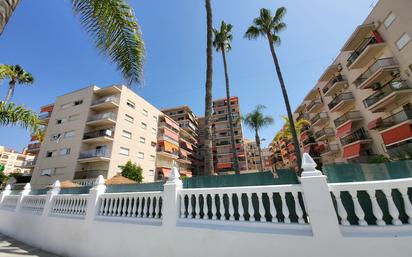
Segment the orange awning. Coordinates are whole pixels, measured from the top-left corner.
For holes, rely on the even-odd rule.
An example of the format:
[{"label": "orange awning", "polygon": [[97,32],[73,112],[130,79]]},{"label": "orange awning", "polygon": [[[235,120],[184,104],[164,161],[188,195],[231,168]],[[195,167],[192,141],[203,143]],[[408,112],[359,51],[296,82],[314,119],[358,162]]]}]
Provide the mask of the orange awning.
[{"label": "orange awning", "polygon": [[300,139],[301,141],[305,141],[308,137],[308,131],[305,131],[301,134]]},{"label": "orange awning", "polygon": [[312,145],[307,145],[309,146],[304,147],[304,151],[305,153],[309,153],[311,146]]},{"label": "orange awning", "polygon": [[232,166],[232,164],[230,163],[218,163],[218,168],[220,169],[227,168],[231,168]]},{"label": "orange awning", "polygon": [[176,141],[180,140],[179,139],[179,138],[178,134],[169,129],[165,128],[164,131],[164,135],[169,137]]},{"label": "orange awning", "polygon": [[178,147],[169,142],[165,141],[163,142],[164,150],[167,152],[172,152],[170,153],[178,151]]},{"label": "orange awning", "polygon": [[326,148],[325,144],[320,144],[316,147],[316,151],[321,152]]},{"label": "orange awning", "polygon": [[169,168],[161,168],[161,172],[162,171],[164,177],[168,177],[171,172],[171,169]]},{"label": "orange awning", "polygon": [[379,127],[382,121],[382,118],[378,118],[368,123],[368,129],[370,130],[375,129]]},{"label": "orange awning", "polygon": [[167,116],[163,117],[165,118],[165,123],[169,125],[177,130],[179,130],[180,129],[179,124],[178,124],[173,120]]},{"label": "orange awning", "polygon": [[359,156],[360,155],[361,143],[356,143],[358,144],[349,145],[351,146],[344,147],[343,152],[343,158],[348,159],[355,158]]},{"label": "orange awning", "polygon": [[338,128],[336,133],[336,137],[340,137],[339,138],[346,135],[350,133],[352,129],[352,121],[349,121],[348,123]]},{"label": "orange awning", "polygon": [[181,149],[180,148],[180,153],[183,157],[187,157],[187,154],[185,150]]},{"label": "orange awning", "polygon": [[407,123],[390,130],[386,131],[381,134],[385,145],[389,145],[404,141],[412,138],[412,133],[411,124]]}]

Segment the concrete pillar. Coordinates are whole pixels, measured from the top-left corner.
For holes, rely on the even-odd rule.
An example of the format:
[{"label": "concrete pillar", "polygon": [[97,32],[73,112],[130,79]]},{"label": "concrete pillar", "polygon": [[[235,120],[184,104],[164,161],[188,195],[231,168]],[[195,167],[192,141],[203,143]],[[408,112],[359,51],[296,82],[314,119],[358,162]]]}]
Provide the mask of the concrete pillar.
[{"label": "concrete pillar", "polygon": [[47,194],[45,203],[43,211],[42,216],[47,216],[50,212],[50,210],[52,206],[53,197],[56,195],[58,195],[60,191],[60,184],[59,180],[57,180],[53,183],[52,188],[52,189],[47,192]]},{"label": "concrete pillar", "polygon": [[87,205],[85,220],[92,221],[94,218],[96,214],[98,207],[99,195],[103,194],[105,192],[106,188],[105,181],[102,175],[99,175],[99,176],[94,183],[94,187],[89,190],[89,197]]},{"label": "concrete pillar", "polygon": [[31,186],[30,183],[27,183],[24,187],[23,191],[21,191],[19,197],[15,210],[15,212],[19,212],[21,208],[23,199],[27,194],[28,196],[31,190]]},{"label": "concrete pillar", "polygon": [[333,205],[332,199],[327,182],[327,177],[318,170],[315,169],[317,165],[308,153],[303,153],[302,164],[303,171],[301,177],[301,181],[305,203],[305,207],[308,214],[313,233],[315,237],[326,238],[337,237],[341,237],[341,233],[336,212]]},{"label": "concrete pillar", "polygon": [[179,217],[180,206],[179,191],[183,188],[183,184],[180,179],[180,175],[177,166],[175,162],[173,162],[173,166],[169,177],[167,182],[164,184],[163,199],[162,216],[163,214],[162,221],[162,225],[168,227],[175,227]]},{"label": "concrete pillar", "polygon": [[0,205],[2,204],[3,200],[5,197],[6,196],[10,195],[11,193],[11,186],[12,185],[8,184],[7,185],[3,191],[1,192],[0,197]]}]

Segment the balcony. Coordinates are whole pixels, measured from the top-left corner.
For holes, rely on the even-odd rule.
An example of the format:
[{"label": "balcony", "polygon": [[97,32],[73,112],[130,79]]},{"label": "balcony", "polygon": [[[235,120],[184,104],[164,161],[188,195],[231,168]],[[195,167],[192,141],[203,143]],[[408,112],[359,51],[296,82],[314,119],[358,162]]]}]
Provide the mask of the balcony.
[{"label": "balcony", "polygon": [[338,129],[340,127],[349,121],[356,121],[364,119],[359,111],[351,111],[346,113],[340,117],[334,120],[335,127]]},{"label": "balcony", "polygon": [[296,121],[303,120],[301,119],[309,120],[310,119],[309,114],[305,113],[300,113],[296,119]]},{"label": "balcony", "polygon": [[332,64],[327,68],[321,76],[319,80],[320,81],[329,81],[334,75],[342,70],[342,68],[340,64]]},{"label": "balcony", "polygon": [[335,97],[328,105],[329,108],[331,112],[335,112],[344,110],[345,109],[352,103],[355,101],[353,94],[350,92],[344,92],[346,93],[342,93]]},{"label": "balcony", "polygon": [[393,58],[383,58],[379,59],[374,63],[363,73],[353,82],[358,88],[363,89],[369,88],[372,85],[379,82],[388,77],[394,78],[398,76],[399,72],[399,65],[395,62]]},{"label": "balcony", "polygon": [[357,143],[365,143],[373,141],[369,138],[369,137],[367,132],[362,128],[356,130],[350,134],[340,139],[341,141],[342,146],[346,146],[350,144]]},{"label": "balcony", "polygon": [[321,112],[319,113],[313,117],[310,121],[313,127],[314,126],[319,126],[323,124],[330,119],[329,118],[329,117],[327,112]]},{"label": "balcony", "polygon": [[334,77],[323,87],[322,92],[323,92],[325,96],[331,96],[336,92],[343,89],[346,84],[347,84],[347,80],[341,75],[339,75]]},{"label": "balcony", "polygon": [[323,128],[323,129],[316,132],[315,133],[314,135],[317,141],[325,139],[329,137],[335,136],[335,133],[333,128],[329,127],[325,128]]},{"label": "balcony", "polygon": [[41,124],[48,124],[48,120],[49,121],[51,116],[51,112],[43,112],[45,113],[41,113],[38,115],[38,119],[39,119]]},{"label": "balcony", "polygon": [[381,130],[385,130],[394,126],[402,124],[408,121],[409,124],[412,120],[412,111],[403,110],[390,116],[381,120],[378,127]]},{"label": "balcony", "polygon": [[313,137],[311,137],[313,136],[309,137],[305,140],[302,142],[302,144],[305,148],[306,147],[310,145],[317,144],[317,143]]},{"label": "balcony", "polygon": [[105,126],[113,126],[116,122],[116,113],[112,112],[106,112],[108,113],[104,113],[93,115],[90,117],[86,124],[90,126],[96,126],[94,127]]},{"label": "balcony", "polygon": [[354,50],[350,56],[347,61],[347,67],[350,69],[358,69],[363,67],[370,61],[385,47],[386,43],[382,42],[379,40],[374,36],[365,39],[361,42],[357,49]]},{"label": "balcony", "polygon": [[412,126],[411,128],[412,120],[412,110],[405,109],[401,111],[381,120],[378,128],[379,130],[385,145],[388,146],[397,144],[411,139],[412,137]]},{"label": "balcony", "polygon": [[32,159],[34,160],[27,160],[23,162],[22,167],[29,168],[30,168],[34,167],[36,163],[36,159]]},{"label": "balcony", "polygon": [[399,100],[403,96],[412,92],[412,87],[405,81],[392,81],[387,84],[378,90],[373,94],[364,100],[363,102],[366,108],[372,112],[379,112],[384,111],[385,107],[390,104]]},{"label": "balcony", "polygon": [[118,108],[120,99],[119,97],[111,96],[107,97],[105,97],[97,99],[93,102],[90,108],[95,111],[100,111],[107,110],[111,109]]},{"label": "balcony", "polygon": [[319,107],[321,107],[323,103],[323,102],[321,98],[319,98],[321,97],[317,98],[311,101],[307,107],[307,112],[317,112],[315,111],[319,109]]},{"label": "balcony", "polygon": [[328,144],[320,154],[322,156],[326,156],[331,154],[335,154],[340,152],[340,148],[338,144]]},{"label": "balcony", "polygon": [[93,150],[83,151],[79,153],[79,155],[78,162],[82,163],[93,162],[99,162],[103,161],[106,162],[110,161],[110,157],[106,150],[98,149],[97,150]]},{"label": "balcony", "polygon": [[27,152],[31,153],[38,152],[40,150],[41,144],[42,143],[31,143],[33,144],[29,144],[27,148]]},{"label": "balcony", "polygon": [[[101,175],[106,178],[107,178],[108,170],[96,170],[86,169],[84,170],[76,171],[74,175],[74,180],[84,180],[88,179],[89,180],[91,179],[96,180],[96,178],[100,175]],[[73,181],[76,183],[78,182]]]},{"label": "balcony", "polygon": [[84,133],[83,138],[83,142],[86,143],[94,143],[109,142],[113,140],[114,132],[112,129],[100,129],[102,130],[93,131]]}]

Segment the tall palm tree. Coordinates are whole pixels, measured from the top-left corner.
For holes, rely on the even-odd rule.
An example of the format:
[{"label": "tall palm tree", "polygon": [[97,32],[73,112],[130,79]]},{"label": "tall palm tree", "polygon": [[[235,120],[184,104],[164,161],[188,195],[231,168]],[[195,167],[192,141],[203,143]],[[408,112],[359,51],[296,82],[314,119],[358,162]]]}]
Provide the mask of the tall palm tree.
[{"label": "tall palm tree", "polygon": [[231,33],[232,28],[232,24],[227,24],[222,20],[220,30],[213,29],[214,34],[214,38],[213,45],[217,51],[221,51],[223,60],[226,88],[227,110],[228,116],[231,141],[232,153],[233,151],[234,169],[237,175],[240,173],[239,162],[237,154],[235,138],[234,136],[233,119],[231,110],[230,93],[229,79],[226,58],[226,52],[231,51],[231,42],[233,38],[232,31]]},{"label": "tall palm tree", "polygon": [[274,17],[270,10],[263,8],[260,10],[260,16],[254,19],[253,25],[249,27],[244,36],[248,39],[256,39],[260,36],[267,38],[275,66],[277,75],[281,88],[288,115],[292,136],[295,149],[295,153],[297,161],[299,168],[301,167],[301,158],[300,154],[299,143],[294,122],[287,92],[280,66],[275,50],[275,45],[280,45],[280,40],[279,33],[286,28],[286,24],[282,20],[286,13],[286,7],[281,7],[276,10]]},{"label": "tall palm tree", "polygon": [[1,101],[0,104],[0,126],[19,126],[24,128],[32,130],[34,133],[38,133],[39,125],[40,122],[36,113],[32,111],[27,109],[23,106],[17,106],[13,103],[9,103]]},{"label": "tall palm tree", "polygon": [[207,20],[207,47],[206,51],[207,55],[206,78],[205,89],[205,114],[204,153],[204,164],[205,162],[204,173],[206,175],[212,175],[214,172],[213,158],[212,139],[212,130],[211,126],[212,110],[212,87],[213,65],[213,32],[212,11],[211,0],[205,0],[205,4]]},{"label": "tall palm tree", "polygon": [[[291,139],[293,138],[292,134],[292,130],[290,126],[290,122],[288,116],[282,115],[281,117],[284,123],[284,127],[276,134],[275,138],[285,137],[286,138]],[[311,124],[309,120],[303,119],[301,119],[294,123],[296,132],[297,134],[301,134],[301,133],[304,128],[305,127],[310,125]]]},{"label": "tall palm tree", "polygon": [[261,147],[260,142],[259,130],[273,123],[274,122],[273,118],[269,116],[265,116],[262,111],[266,108],[264,105],[257,105],[253,111],[247,114],[242,119],[245,125],[251,130],[255,132],[255,139],[258,149],[260,157],[261,171],[263,171],[263,163]]},{"label": "tall palm tree", "polygon": [[0,65],[0,80],[4,79],[5,78],[9,79],[9,88],[4,102],[8,102],[11,98],[13,96],[16,84],[26,84],[30,85],[34,82],[34,78],[33,77],[30,73],[25,71],[21,66],[17,65]]},{"label": "tall palm tree", "polygon": [[[139,26],[133,13],[133,9],[127,4],[125,0],[71,0],[73,12],[79,16],[81,22],[87,31],[94,40],[96,47],[117,65],[128,85],[135,83],[142,83],[143,77],[144,45]],[[12,15],[20,0],[0,0],[0,36]]]}]

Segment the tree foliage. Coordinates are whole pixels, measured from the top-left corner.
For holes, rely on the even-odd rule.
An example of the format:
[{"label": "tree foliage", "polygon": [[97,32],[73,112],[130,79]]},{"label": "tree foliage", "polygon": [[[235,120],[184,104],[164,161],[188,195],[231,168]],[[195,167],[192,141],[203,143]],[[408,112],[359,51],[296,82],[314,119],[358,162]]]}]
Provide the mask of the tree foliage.
[{"label": "tree foliage", "polygon": [[246,115],[246,116],[242,117],[242,119],[244,123],[250,130],[257,131],[269,125],[274,123],[274,119],[270,116],[265,116],[263,112],[264,109],[266,109],[266,106],[262,105],[257,105],[254,110]]},{"label": "tree foliage", "polygon": [[130,160],[123,166],[119,166],[119,167],[122,171],[121,174],[122,176],[133,180],[140,183],[141,182],[142,182],[144,177],[143,176],[142,172],[142,168],[138,165]]},{"label": "tree foliage", "polygon": [[9,103],[0,101],[0,126],[19,126],[30,130],[35,133],[38,131],[40,122],[37,115],[34,111],[26,109],[24,106],[18,106],[13,103]]},{"label": "tree foliage", "polygon": [[34,78],[31,73],[30,73],[26,71],[19,65],[10,65],[0,64],[0,80],[7,79],[9,79],[9,88],[5,100],[7,102],[10,100],[14,93],[14,91],[16,84],[24,84],[28,85],[33,84],[34,80]]}]

